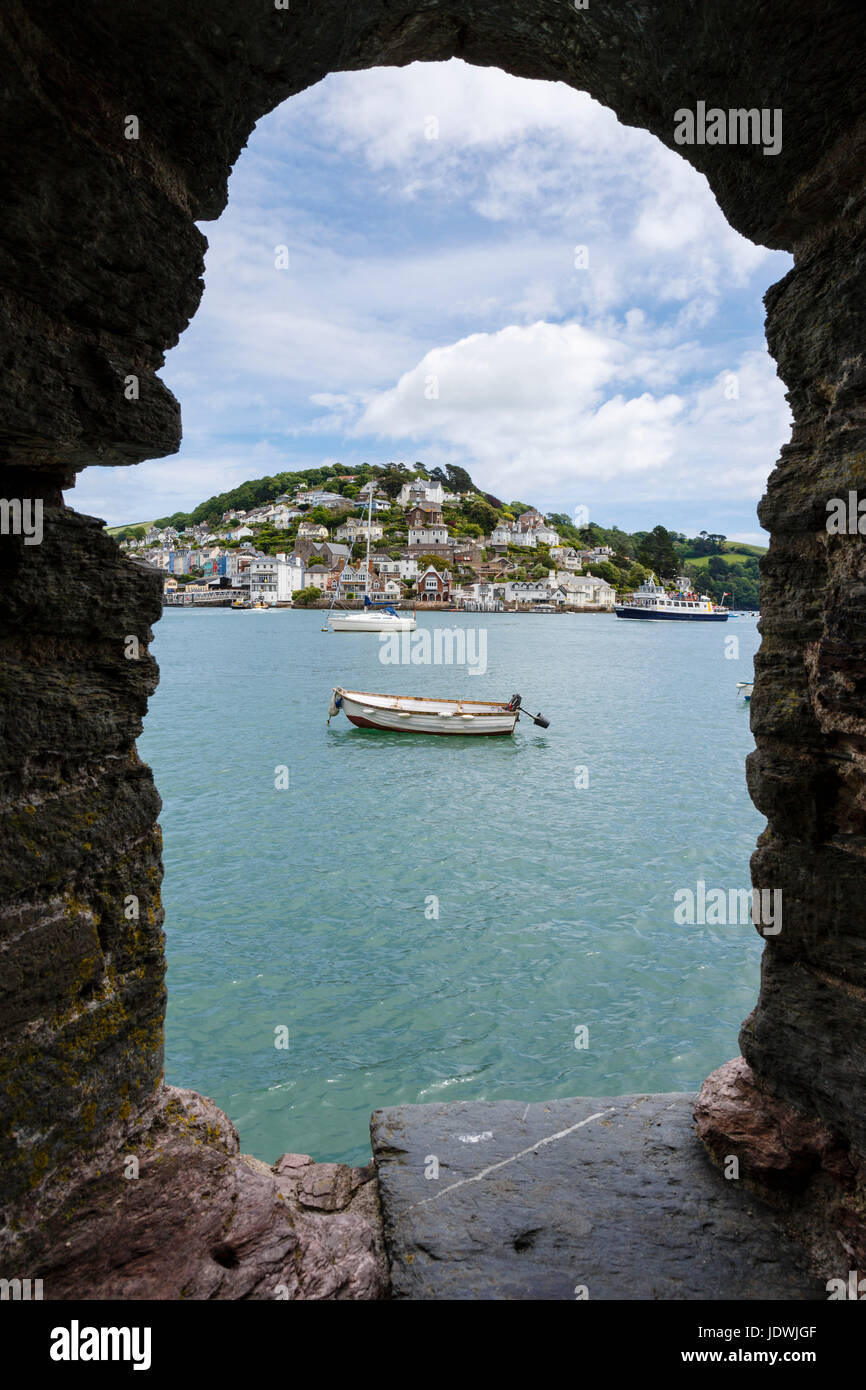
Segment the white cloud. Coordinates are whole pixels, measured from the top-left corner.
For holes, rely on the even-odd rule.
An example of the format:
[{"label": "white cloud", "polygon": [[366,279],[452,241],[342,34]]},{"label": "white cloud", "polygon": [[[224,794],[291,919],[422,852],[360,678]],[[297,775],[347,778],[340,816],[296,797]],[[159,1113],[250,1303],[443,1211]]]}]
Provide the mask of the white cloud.
[{"label": "white cloud", "polygon": [[782,388],[765,353],[753,352],[708,383],[689,383],[676,392],[662,389],[673,373],[667,348],[652,350],[633,336],[644,331],[643,321],[632,314],[627,324],[603,333],[574,324],[542,323],[471,336],[429,352],[391,388],[370,398],[352,432],[415,445],[424,453],[429,444],[460,458],[492,489],[529,479],[550,496],[580,481],[625,498],[637,478],[646,493],[673,498],[688,492],[757,495],[790,425]]}]

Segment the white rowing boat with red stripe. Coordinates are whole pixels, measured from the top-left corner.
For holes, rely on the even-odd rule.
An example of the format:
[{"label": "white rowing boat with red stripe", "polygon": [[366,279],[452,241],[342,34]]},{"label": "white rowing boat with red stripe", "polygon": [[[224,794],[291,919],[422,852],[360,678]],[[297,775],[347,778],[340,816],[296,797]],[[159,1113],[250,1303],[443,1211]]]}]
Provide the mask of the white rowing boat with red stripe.
[{"label": "white rowing boat with red stripe", "polygon": [[409,732],[442,735],[479,735],[512,734],[521,711],[519,706],[508,703],[424,698],[351,691],[336,686],[329,714],[332,716],[342,710],[350,721],[358,727],[400,732]]}]

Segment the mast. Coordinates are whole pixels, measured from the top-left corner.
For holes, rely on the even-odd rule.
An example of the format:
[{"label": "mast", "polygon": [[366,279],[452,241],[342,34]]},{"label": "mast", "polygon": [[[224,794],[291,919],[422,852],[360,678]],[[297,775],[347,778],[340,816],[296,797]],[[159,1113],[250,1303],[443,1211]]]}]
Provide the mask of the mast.
[{"label": "mast", "polygon": [[368,528],[366,550],[365,593],[365,600],[369,603],[370,573],[370,554],[371,532],[372,507],[373,493],[373,482],[371,477],[369,485]]}]

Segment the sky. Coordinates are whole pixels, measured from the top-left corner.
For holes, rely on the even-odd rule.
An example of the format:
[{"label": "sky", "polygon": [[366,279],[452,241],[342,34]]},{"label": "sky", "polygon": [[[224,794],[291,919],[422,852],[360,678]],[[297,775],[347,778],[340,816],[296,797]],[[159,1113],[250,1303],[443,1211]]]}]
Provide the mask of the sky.
[{"label": "sky", "polygon": [[789,255],[753,245],[728,226],[703,176],[647,132],[623,126],[607,108],[562,84],[523,79],[456,61],[332,75],[260,120],[230,178],[228,207],[217,222],[199,224],[209,240],[202,305],[159,375],[182,403],[183,441],[178,454],[129,468],[87,468],[67,502],[114,525],[169,515],[250,478],[333,463],[458,464],[487,492],[631,531],[660,523],[693,536],[702,529],[765,544],[754,510],[790,427],[790,412],[764,340],[762,295],[792,267]]}]

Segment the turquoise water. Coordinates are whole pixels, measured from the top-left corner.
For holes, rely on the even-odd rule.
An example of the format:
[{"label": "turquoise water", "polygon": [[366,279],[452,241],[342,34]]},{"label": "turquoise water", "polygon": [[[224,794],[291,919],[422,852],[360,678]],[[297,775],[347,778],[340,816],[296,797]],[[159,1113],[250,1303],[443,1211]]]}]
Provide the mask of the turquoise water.
[{"label": "turquoise water", "polygon": [[[325,1159],[365,1161],[370,1112],[381,1105],[437,1100],[526,1099],[696,1088],[709,1070],[737,1053],[737,1030],[756,999],[761,941],[751,926],[675,926],[674,893],[703,879],[709,887],[749,887],[748,859],[764,823],[746,795],[743,761],[753,742],[735,682],[750,678],[758,637],[754,619],[731,619],[726,625],[632,624],[607,615],[422,615],[420,625],[486,627],[488,671],[478,677],[455,667],[382,665],[377,635],[321,633],[321,612],[165,611],[152,646],[162,672],[139,745],[163,796],[168,977],[166,1079],[211,1095],[239,1127],[244,1149],[271,1162],[286,1149]],[[514,738],[455,739],[356,731],[342,715],[325,726],[333,686],[501,700],[519,689],[526,705],[551,719],[548,731],[522,721]],[[575,1028],[588,1027],[588,1047],[575,1048]],[[724,655],[731,636],[739,640],[739,660]],[[276,788],[279,766],[288,768],[288,789]]]}]

